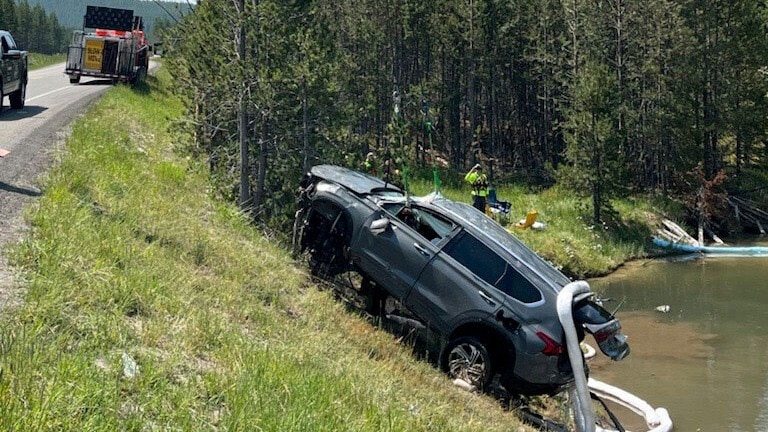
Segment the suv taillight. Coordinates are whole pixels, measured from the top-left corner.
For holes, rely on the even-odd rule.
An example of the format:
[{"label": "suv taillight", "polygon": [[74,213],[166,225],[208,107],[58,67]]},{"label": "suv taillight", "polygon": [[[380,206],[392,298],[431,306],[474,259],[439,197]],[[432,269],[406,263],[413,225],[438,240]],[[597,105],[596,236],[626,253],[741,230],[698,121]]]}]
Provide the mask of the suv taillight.
[{"label": "suv taillight", "polygon": [[553,356],[561,355],[564,351],[562,346],[555,341],[549,336],[545,333],[540,331],[535,334],[545,343],[545,347],[542,351],[543,355]]},{"label": "suv taillight", "polygon": [[610,328],[609,329],[605,329],[595,332],[593,336],[598,344],[601,343],[611,337],[614,333],[614,329]]}]

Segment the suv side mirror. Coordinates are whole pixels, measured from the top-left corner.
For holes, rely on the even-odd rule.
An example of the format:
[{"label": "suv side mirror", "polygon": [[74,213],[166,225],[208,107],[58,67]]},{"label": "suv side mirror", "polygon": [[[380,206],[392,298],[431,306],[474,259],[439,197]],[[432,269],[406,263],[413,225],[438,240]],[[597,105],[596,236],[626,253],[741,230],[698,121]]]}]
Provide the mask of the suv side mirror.
[{"label": "suv side mirror", "polygon": [[372,222],[371,227],[371,232],[376,235],[380,235],[386,231],[390,224],[389,218],[384,217],[376,220]]}]

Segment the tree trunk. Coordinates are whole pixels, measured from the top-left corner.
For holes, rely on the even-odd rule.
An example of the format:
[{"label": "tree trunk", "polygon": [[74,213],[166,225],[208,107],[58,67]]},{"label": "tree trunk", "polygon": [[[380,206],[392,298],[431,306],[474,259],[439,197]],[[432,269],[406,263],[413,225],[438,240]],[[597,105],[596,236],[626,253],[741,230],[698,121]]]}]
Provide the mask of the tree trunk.
[{"label": "tree trunk", "polygon": [[593,164],[592,169],[593,173],[592,186],[593,214],[593,221],[596,226],[601,224],[601,208],[602,204],[601,191],[601,184],[602,180],[601,175],[601,158],[598,133],[597,132],[597,120],[594,113],[591,116],[592,122],[593,144]]},{"label": "tree trunk", "polygon": [[303,147],[302,153],[303,159],[302,163],[303,173],[307,173],[310,169],[309,154],[310,150],[309,145],[309,131],[308,133],[309,126],[306,86],[307,88],[306,77],[302,77],[302,93],[301,97],[302,109],[302,125]]},{"label": "tree trunk", "polygon": [[[248,123],[244,100],[246,95],[244,86],[238,99],[238,124],[239,134],[240,160],[240,184],[239,195],[240,207],[242,211],[250,212],[252,204],[251,199],[251,193],[248,144],[247,139],[247,127]],[[239,0],[238,9],[239,36],[238,47],[238,58],[240,62],[240,67],[244,69],[245,65],[246,32],[244,22],[245,17],[244,8],[244,0]]]},{"label": "tree trunk", "polygon": [[[476,98],[476,59],[474,35],[474,31],[475,21],[473,0],[469,1],[469,59],[467,83],[469,111],[468,115],[469,119],[469,129],[467,136],[469,141],[468,146],[473,152],[477,151],[479,156],[482,151],[479,140],[476,134],[477,125],[476,123],[477,119],[476,110],[477,103]],[[477,148],[473,147],[477,144]]]},{"label": "tree trunk", "polygon": [[263,121],[263,127],[260,138],[258,139],[259,145],[258,173],[256,189],[256,193],[254,199],[254,208],[259,209],[262,204],[264,195],[266,179],[268,146],[268,138],[269,124],[266,118]]}]

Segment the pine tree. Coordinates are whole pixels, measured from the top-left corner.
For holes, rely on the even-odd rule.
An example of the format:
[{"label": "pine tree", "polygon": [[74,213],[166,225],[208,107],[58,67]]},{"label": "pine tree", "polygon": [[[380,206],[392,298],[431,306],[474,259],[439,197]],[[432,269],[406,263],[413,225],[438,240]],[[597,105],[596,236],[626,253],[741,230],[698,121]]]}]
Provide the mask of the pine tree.
[{"label": "pine tree", "polygon": [[31,9],[27,1],[28,0],[20,0],[17,6],[16,12],[17,20],[16,30],[13,36],[18,46],[19,46],[23,49],[28,49],[32,40],[32,32],[34,24],[33,22]]},{"label": "pine tree", "polygon": [[13,35],[15,35],[17,31],[17,16],[15,0],[0,0],[0,11],[3,11],[0,15],[0,29],[8,31]]},{"label": "pine tree", "polygon": [[614,126],[617,102],[616,89],[616,77],[610,72],[608,67],[587,59],[581,66],[577,80],[571,90],[571,105],[567,113],[565,126],[567,147],[566,154],[570,166],[561,168],[561,180],[568,182],[573,189],[589,191],[592,197],[593,213],[593,224],[602,224],[602,209],[610,207],[610,199],[614,196],[617,179],[616,174],[618,165],[616,155],[620,140],[620,136]]}]

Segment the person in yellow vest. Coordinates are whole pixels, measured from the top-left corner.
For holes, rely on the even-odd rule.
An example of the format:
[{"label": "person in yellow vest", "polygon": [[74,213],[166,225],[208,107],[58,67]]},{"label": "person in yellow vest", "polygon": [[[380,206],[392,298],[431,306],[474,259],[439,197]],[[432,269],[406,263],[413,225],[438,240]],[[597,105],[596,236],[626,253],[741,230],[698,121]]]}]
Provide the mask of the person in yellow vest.
[{"label": "person in yellow vest", "polygon": [[473,206],[484,213],[486,212],[486,198],[489,192],[489,186],[487,177],[483,172],[481,164],[475,164],[465,176],[465,180],[471,185],[472,189]]},{"label": "person in yellow vest", "polygon": [[377,176],[377,171],[375,161],[375,157],[373,152],[369,152],[367,155],[363,165],[365,172],[373,176]]}]

